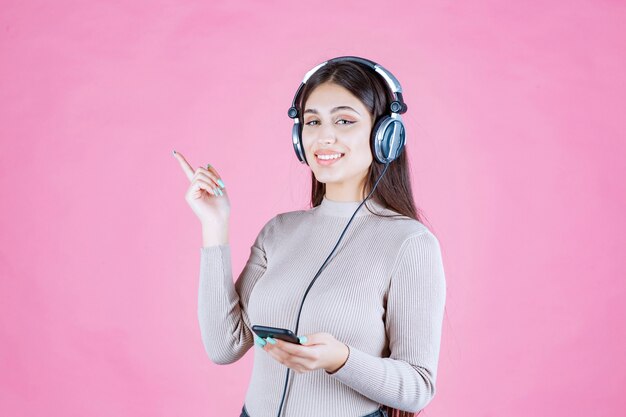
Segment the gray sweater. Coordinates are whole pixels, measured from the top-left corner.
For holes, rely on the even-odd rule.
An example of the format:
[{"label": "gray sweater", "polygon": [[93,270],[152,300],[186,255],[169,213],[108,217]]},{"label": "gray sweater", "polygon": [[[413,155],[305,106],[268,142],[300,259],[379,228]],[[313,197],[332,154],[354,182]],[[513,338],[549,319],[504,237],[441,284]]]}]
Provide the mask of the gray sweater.
[{"label": "gray sweater", "polygon": [[[446,291],[446,283],[438,239],[420,222],[407,217],[386,218],[370,213],[367,208],[384,215],[399,215],[370,199],[360,208],[328,264],[310,289],[303,306],[297,336],[326,331],[348,346],[350,352],[346,363],[332,374],[322,369],[298,374],[291,370],[282,416],[290,417],[327,416],[362,416],[374,411],[382,404],[402,410],[418,412],[434,398]],[[307,287],[333,248],[359,202],[339,202],[324,198],[320,205],[311,209],[280,213],[265,224],[251,247],[249,258],[235,283],[232,275],[230,245],[201,247],[198,316],[203,344],[211,361],[217,364],[231,364],[239,359],[254,346],[254,363],[244,405],[251,417],[276,417],[282,396],[287,368],[254,343],[252,324],[295,329],[298,309]]]}]

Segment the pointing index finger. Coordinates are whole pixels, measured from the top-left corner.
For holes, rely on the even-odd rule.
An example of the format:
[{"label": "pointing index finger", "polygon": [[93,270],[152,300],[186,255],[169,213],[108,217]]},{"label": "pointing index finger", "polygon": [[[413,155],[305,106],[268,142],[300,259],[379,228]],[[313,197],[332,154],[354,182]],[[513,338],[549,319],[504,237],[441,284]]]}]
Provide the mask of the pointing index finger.
[{"label": "pointing index finger", "polygon": [[190,181],[191,181],[195,173],[193,169],[183,156],[183,155],[178,152],[175,151],[174,155],[177,159],[179,162],[182,169],[189,180]]}]

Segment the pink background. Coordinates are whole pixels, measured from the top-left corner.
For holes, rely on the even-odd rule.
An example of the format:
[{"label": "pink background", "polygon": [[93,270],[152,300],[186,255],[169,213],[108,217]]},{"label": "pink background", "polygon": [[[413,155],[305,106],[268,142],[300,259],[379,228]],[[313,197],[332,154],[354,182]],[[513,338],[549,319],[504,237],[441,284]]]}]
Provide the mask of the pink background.
[{"label": "pink background", "polygon": [[338,55],[360,55],[381,63],[401,80],[409,110],[405,115],[415,197],[442,246],[448,291],[436,397],[425,412],[431,416],[616,416],[626,409],[625,308],[625,210],[626,5],[615,1],[565,1],[381,2],[345,1],[298,3],[284,0],[267,2],[134,1],[130,2],[2,1],[0,15],[0,278],[0,416],[236,416],[242,407],[253,360],[252,351],[236,364],[221,366],[210,363],[201,341],[196,314],[201,225],[183,198],[189,183],[170,151],[179,150],[195,166],[210,163],[217,167],[230,191],[233,270],[238,275],[261,226],[276,213],[308,208],[309,170],[297,161],[290,142],[291,121],[285,113],[305,72],[320,62]]}]

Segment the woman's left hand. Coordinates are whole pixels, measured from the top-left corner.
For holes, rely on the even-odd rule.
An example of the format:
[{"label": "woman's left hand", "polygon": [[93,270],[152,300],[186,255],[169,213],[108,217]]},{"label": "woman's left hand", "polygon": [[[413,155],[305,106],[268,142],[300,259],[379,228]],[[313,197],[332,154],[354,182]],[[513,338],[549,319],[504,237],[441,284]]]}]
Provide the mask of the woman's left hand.
[{"label": "woman's left hand", "polygon": [[348,359],[349,353],[349,347],[345,344],[339,341],[332,335],[328,333],[321,332],[304,336],[300,336],[301,344],[290,343],[279,339],[272,339],[277,343],[273,344],[265,339],[262,340],[266,342],[263,349],[272,356],[275,360],[292,369],[297,373],[302,373],[319,369],[323,369],[329,373],[333,373],[340,369]]}]

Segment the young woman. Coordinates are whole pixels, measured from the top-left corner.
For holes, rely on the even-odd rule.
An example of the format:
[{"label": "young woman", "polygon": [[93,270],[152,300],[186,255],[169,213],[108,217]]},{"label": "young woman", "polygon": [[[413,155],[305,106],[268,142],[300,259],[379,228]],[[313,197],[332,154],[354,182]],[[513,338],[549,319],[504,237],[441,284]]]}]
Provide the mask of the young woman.
[{"label": "young woman", "polygon": [[[406,150],[389,164],[381,164],[374,156],[371,136],[377,121],[390,114],[390,104],[396,99],[388,81],[360,59],[334,59],[309,72],[294,99],[301,128],[299,145],[312,175],[311,209],[279,213],[264,225],[253,244],[245,267],[233,284],[228,228],[230,208],[225,184],[215,166],[192,168],[181,154],[174,152],[191,183],[185,198],[202,223],[203,243],[201,250],[198,314],[203,344],[210,359],[216,364],[230,364],[241,358],[251,347],[256,346],[253,370],[241,417],[388,416],[413,415],[424,408],[434,397],[446,292],[445,277],[438,240],[421,221],[413,201]],[[269,337],[262,339],[252,331],[253,324],[294,330],[300,343]],[[318,269],[329,260],[321,275]]]}]

